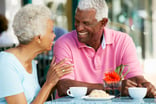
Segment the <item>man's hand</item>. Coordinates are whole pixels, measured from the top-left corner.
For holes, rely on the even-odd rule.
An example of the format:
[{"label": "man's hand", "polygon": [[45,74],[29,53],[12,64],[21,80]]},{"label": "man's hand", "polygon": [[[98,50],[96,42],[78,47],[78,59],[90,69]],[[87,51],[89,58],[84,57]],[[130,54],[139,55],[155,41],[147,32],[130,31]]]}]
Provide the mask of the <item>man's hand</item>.
[{"label": "man's hand", "polygon": [[154,98],[152,97],[156,98],[156,90],[154,86],[149,82],[145,82],[140,84],[139,85],[139,86],[144,87],[148,88],[147,89],[147,93],[146,97]]},{"label": "man's hand", "polygon": [[128,88],[131,87],[146,87],[147,89],[147,93],[146,97],[151,97],[149,98],[153,97],[151,98],[155,97],[156,99],[156,90],[154,86],[149,82],[145,79],[144,78],[143,76],[135,76],[137,77],[130,78],[126,80],[123,80],[122,83],[121,95],[124,96],[128,96],[129,95],[128,92]]},{"label": "man's hand", "polygon": [[137,83],[131,80],[127,79],[128,80],[123,80],[122,82],[121,95],[122,96],[128,96],[129,95],[128,92],[128,88],[131,87],[137,87]]}]

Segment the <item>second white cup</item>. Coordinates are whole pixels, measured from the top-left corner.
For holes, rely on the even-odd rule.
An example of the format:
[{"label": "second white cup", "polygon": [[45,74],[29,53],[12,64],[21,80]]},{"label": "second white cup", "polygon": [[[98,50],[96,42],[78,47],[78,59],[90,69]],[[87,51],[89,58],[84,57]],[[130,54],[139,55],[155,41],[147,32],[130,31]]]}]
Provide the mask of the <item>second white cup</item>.
[{"label": "second white cup", "polygon": [[67,91],[67,95],[71,96],[72,97],[82,97],[86,95],[87,91],[87,87],[70,87]]}]

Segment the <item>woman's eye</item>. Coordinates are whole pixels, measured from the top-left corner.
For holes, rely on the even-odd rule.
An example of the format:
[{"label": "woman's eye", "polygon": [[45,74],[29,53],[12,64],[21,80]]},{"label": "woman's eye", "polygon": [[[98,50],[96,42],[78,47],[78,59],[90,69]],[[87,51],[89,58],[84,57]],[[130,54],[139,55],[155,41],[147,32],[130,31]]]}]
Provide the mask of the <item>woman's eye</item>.
[{"label": "woman's eye", "polygon": [[54,29],[50,32],[55,33],[55,29],[53,28]]}]

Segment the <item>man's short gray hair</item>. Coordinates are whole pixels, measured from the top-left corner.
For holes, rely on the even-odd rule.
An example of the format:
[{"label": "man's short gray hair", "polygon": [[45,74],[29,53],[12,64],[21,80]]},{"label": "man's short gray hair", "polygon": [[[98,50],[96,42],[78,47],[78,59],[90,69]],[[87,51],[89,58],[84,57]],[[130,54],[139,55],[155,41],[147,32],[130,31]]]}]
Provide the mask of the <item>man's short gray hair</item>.
[{"label": "man's short gray hair", "polygon": [[95,9],[96,11],[96,16],[95,17],[97,20],[98,21],[102,20],[104,18],[108,18],[108,7],[105,0],[80,0],[78,6],[79,9],[82,10],[91,9]]},{"label": "man's short gray hair", "polygon": [[33,38],[38,35],[44,35],[46,31],[47,25],[47,20],[51,18],[51,13],[49,9],[47,7],[39,5],[37,5],[29,4],[25,6],[19,10],[16,14],[14,18],[13,24],[13,28],[16,36],[17,36],[20,43],[21,44],[27,44],[32,41]]}]

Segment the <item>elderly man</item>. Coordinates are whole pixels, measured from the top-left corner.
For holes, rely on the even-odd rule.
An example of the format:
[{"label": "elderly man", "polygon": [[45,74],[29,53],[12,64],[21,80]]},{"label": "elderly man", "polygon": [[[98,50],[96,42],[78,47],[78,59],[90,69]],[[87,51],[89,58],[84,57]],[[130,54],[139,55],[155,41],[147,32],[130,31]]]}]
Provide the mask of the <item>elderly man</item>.
[{"label": "elderly man", "polygon": [[[88,93],[94,89],[100,89],[104,90],[103,83],[104,73],[115,70],[117,66],[120,66],[121,64],[128,65],[130,70],[126,76],[124,81],[122,83],[122,95],[127,97],[128,93],[128,87],[135,86],[135,87],[140,86],[147,87],[148,89],[147,97],[156,97],[154,86],[146,80],[143,76],[143,72],[140,66],[139,62],[137,58],[135,46],[131,38],[128,34],[112,30],[105,27],[108,21],[108,8],[105,0],[80,0],[76,11],[75,20],[75,28],[77,29],[63,36],[56,41],[54,48],[54,54],[56,57],[56,61],[58,62],[64,58],[71,59],[67,62],[74,64],[74,71],[71,73],[65,76],[59,81],[57,85],[58,95],[61,96],[66,96],[66,91],[69,87],[74,86],[84,86],[88,87]],[[123,72],[125,74],[128,68],[126,66]]]}]

